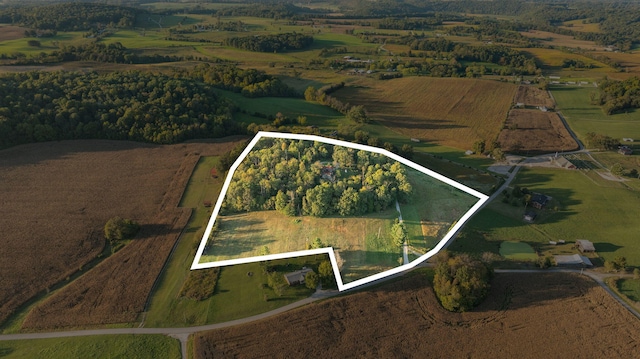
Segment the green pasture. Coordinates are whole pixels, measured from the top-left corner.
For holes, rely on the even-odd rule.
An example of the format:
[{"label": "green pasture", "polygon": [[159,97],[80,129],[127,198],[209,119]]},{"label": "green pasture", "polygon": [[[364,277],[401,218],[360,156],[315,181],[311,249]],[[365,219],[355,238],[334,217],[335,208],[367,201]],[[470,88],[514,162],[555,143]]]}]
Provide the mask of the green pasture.
[{"label": "green pasture", "polygon": [[521,220],[525,210],[523,205],[514,206],[494,201],[491,205],[479,212],[469,223],[462,236],[455,241],[451,248],[455,250],[479,252],[486,251],[495,251],[497,241],[512,241],[529,243],[540,251],[553,253],[556,249],[547,242],[563,240],[571,244],[577,239],[587,239],[594,243],[598,255],[607,260],[611,260],[618,256],[625,256],[630,266],[640,266],[640,249],[637,238],[640,238],[640,219],[637,215],[637,209],[640,204],[640,194],[625,187],[617,182],[608,181],[602,178],[598,181],[581,171],[573,171],[537,168],[522,168],[518,174],[514,184],[553,197],[553,204],[541,212],[540,217],[532,225]]},{"label": "green pasture", "polygon": [[500,255],[508,259],[513,260],[517,260],[532,261],[537,259],[538,257],[533,249],[529,244],[521,242],[507,241],[503,241],[500,246]]},{"label": "green pasture", "polygon": [[157,10],[169,10],[184,9],[188,12],[189,9],[197,8],[204,9],[217,9],[242,6],[244,6],[247,4],[239,3],[213,3],[191,2],[155,2],[153,3],[148,3],[140,4],[141,7],[146,8]]},{"label": "green pasture", "polygon": [[[265,119],[259,117],[251,116],[255,112],[274,116],[279,112],[291,119],[295,120],[299,116],[307,116],[307,125],[315,125],[321,127],[336,127],[344,115],[330,108],[314,102],[308,102],[303,99],[297,98],[275,98],[271,97],[253,98],[247,98],[238,93],[221,90],[215,90],[221,96],[231,99],[237,106],[249,116],[240,116],[240,120],[248,123],[252,122],[261,123],[266,123]],[[235,115],[242,115],[242,112]]]},{"label": "green pasture", "polygon": [[102,335],[100,336],[93,336],[24,340],[0,341],[0,357],[9,359],[46,358],[50,359],[121,358],[141,359],[146,358],[181,358],[180,344],[178,340],[162,335]]},{"label": "green pasture", "polygon": [[[0,54],[5,54],[24,53],[26,56],[39,54],[43,52],[48,53],[57,50],[63,46],[79,45],[91,41],[90,39],[85,39],[82,32],[62,32],[52,37],[34,38],[28,37],[12,40],[0,41]],[[29,46],[27,42],[31,40],[35,40],[39,41],[41,45],[39,47]]]},{"label": "green pasture", "polygon": [[631,300],[637,303],[640,302],[640,279],[622,278],[617,281],[616,285],[619,292]]},{"label": "green pasture", "polygon": [[186,14],[182,15],[178,14],[174,15],[152,14],[140,14],[136,17],[135,26],[137,28],[152,29],[161,30],[173,27],[183,27],[181,26],[189,27],[194,24],[200,23],[204,20],[202,19],[211,18],[210,16],[202,15]]},{"label": "green pasture", "polygon": [[115,33],[107,37],[102,40],[105,44],[109,44],[118,42],[127,48],[132,49],[139,49],[153,47],[157,47],[161,48],[166,47],[175,47],[179,46],[188,47],[192,47],[200,44],[199,43],[182,41],[174,41],[166,40],[165,38],[169,34],[161,31],[145,30],[120,30]]},{"label": "green pasture", "polygon": [[448,231],[452,224],[465,214],[478,200],[477,198],[426,175],[406,167],[409,180],[413,187],[414,194],[408,203],[400,205],[402,214],[409,236],[409,245],[421,253],[425,253],[440,241]]},{"label": "green pasture", "polygon": [[583,140],[587,132],[593,132],[607,135],[616,138],[630,137],[636,139],[640,139],[640,112],[636,109],[623,113],[612,115],[605,115],[600,106],[590,104],[589,93],[599,91],[595,87],[552,87],[551,91],[558,105],[558,109],[562,112],[573,131]]},{"label": "green pasture", "polygon": [[[200,243],[205,228],[211,215],[211,209],[203,206],[205,201],[215,203],[225,177],[221,172],[216,180],[210,176],[210,169],[218,164],[218,157],[202,157],[196,166],[179,205],[195,209],[183,232],[176,247],[151,296],[150,306],[146,318],[146,325],[152,327],[163,327],[201,325],[236,319],[265,312],[307,297],[311,293],[305,288],[289,288],[285,290],[282,297],[276,297],[271,289],[262,287],[262,283],[266,283],[266,277],[257,263],[222,268],[218,282],[216,294],[203,302],[179,297],[180,290],[188,275],[197,248]],[[293,260],[301,266],[316,261],[316,257],[306,257]],[[246,280],[255,281],[254,285],[248,286]],[[250,278],[246,277],[248,272],[256,273]],[[265,295],[273,300],[265,301]]]}]

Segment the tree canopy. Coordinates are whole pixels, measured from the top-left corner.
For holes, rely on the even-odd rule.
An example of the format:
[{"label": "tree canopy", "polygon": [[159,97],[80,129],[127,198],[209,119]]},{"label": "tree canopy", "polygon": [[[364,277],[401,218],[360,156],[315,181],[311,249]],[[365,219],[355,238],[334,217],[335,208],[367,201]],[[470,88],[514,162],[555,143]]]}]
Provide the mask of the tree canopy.
[{"label": "tree canopy", "polygon": [[449,311],[462,312],[470,310],[484,300],[490,288],[490,283],[493,273],[492,269],[485,263],[475,259],[467,254],[452,255],[446,251],[439,254],[434,279],[434,290],[443,307]]},{"label": "tree canopy", "polygon": [[263,210],[278,210],[290,215],[308,215],[320,217],[334,215],[352,216],[383,210],[394,204],[396,200],[406,201],[412,190],[403,166],[398,162],[379,154],[316,142],[281,139],[263,139],[248,155],[234,173],[235,180],[230,183],[223,206],[226,211],[233,212]]}]

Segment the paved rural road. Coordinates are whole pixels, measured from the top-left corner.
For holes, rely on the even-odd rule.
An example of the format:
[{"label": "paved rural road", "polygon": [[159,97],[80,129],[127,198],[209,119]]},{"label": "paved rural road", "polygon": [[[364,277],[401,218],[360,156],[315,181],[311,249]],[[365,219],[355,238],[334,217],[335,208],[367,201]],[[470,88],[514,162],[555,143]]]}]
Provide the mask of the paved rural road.
[{"label": "paved rural road", "polygon": [[341,293],[334,290],[326,290],[324,291],[318,291],[308,298],[292,303],[288,305],[268,312],[245,318],[221,323],[193,327],[171,328],[123,328],[82,330],[36,333],[14,334],[8,334],[0,335],[0,341],[37,339],[60,338],[99,335],[146,334],[160,334],[169,336],[181,340],[182,358],[187,358],[187,340],[189,335],[198,332],[229,327],[256,321],[280,314],[295,308],[303,306],[318,300],[328,298]]}]

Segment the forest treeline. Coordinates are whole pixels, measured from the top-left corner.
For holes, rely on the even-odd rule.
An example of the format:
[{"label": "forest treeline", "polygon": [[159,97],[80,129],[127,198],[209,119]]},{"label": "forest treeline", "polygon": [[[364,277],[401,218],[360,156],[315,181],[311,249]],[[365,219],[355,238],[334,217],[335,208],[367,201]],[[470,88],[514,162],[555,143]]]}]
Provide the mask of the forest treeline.
[{"label": "forest treeline", "polygon": [[260,52],[280,52],[290,50],[299,50],[309,47],[313,42],[313,37],[311,36],[299,33],[281,33],[283,34],[250,36],[242,37],[234,37],[223,40],[224,45],[246,50]]},{"label": "forest treeline", "polygon": [[218,137],[245,132],[230,118],[234,107],[229,101],[216,95],[212,86],[190,79],[156,75],[134,71],[105,74],[62,72],[33,72],[4,75],[0,82],[0,96],[3,100],[0,106],[0,147],[6,147],[23,143],[70,139],[111,139],[161,143],[173,143],[190,138]]},{"label": "forest treeline", "polygon": [[317,142],[282,139],[262,139],[239,166],[234,174],[235,181],[230,183],[223,206],[225,213],[261,210],[277,210],[289,215],[307,215],[321,217],[335,215],[360,215],[386,209],[393,205],[396,201],[405,202],[413,192],[403,166],[398,162],[380,154]]},{"label": "forest treeline", "polygon": [[258,70],[244,70],[228,64],[209,65],[205,63],[188,70],[176,70],[172,75],[154,74],[138,71],[116,72],[107,74],[70,72],[36,72],[5,74],[0,79],[0,149],[24,143],[70,139],[118,139],[167,144],[195,138],[219,137],[246,133],[246,127],[233,121],[232,116],[237,109],[231,101],[216,95],[214,88],[234,91],[250,97],[269,96],[300,96],[297,92],[272,76]]},{"label": "forest treeline", "polygon": [[609,115],[633,108],[640,108],[640,78],[636,76],[623,81],[611,80],[602,81],[598,85],[598,92],[591,93],[591,103],[601,106],[604,112]]},{"label": "forest treeline", "polygon": [[26,65],[67,62],[70,61],[93,61],[105,63],[136,64],[143,64],[169,62],[174,62],[194,59],[192,57],[174,56],[156,54],[148,55],[139,55],[119,43],[106,44],[97,42],[90,43],[76,46],[71,45],[69,46],[63,45],[59,50],[55,50],[49,53],[43,52],[37,55],[33,55],[28,57],[22,53],[16,53],[11,55],[1,54],[0,59],[12,59],[11,63],[15,65]]},{"label": "forest treeline", "polygon": [[20,7],[16,7],[0,10],[0,23],[8,23],[41,30],[72,31],[84,31],[94,29],[100,24],[104,26],[109,25],[120,27],[132,27],[135,23],[137,13],[141,11],[133,8],[93,3],[60,3],[49,5],[37,5]]}]

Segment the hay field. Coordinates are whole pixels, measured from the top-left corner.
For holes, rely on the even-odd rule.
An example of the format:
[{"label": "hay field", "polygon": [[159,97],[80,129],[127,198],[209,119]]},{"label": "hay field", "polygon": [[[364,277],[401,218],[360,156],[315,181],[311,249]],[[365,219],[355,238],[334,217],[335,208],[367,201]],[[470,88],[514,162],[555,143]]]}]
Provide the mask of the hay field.
[{"label": "hay field", "polygon": [[548,108],[552,108],[555,107],[555,103],[550,97],[547,91],[542,90],[537,87],[533,86],[522,85],[518,87],[518,89],[514,101],[516,103],[522,103],[526,106],[532,106],[536,107],[540,106],[544,106]]},{"label": "hay field", "polygon": [[578,20],[564,21],[563,26],[559,26],[559,28],[580,32],[597,32],[595,33],[601,32],[600,28],[598,23],[583,23],[583,20],[579,19]]},{"label": "hay field", "polygon": [[7,25],[0,25],[0,41],[13,40],[20,39],[25,37],[25,31],[29,29],[17,26]]},{"label": "hay field", "polygon": [[558,151],[566,151],[578,149],[578,145],[566,129],[557,113],[551,112],[543,112],[539,110],[523,109],[514,109],[509,112],[509,116],[506,122],[505,127],[500,133],[498,141],[505,152],[533,154],[538,153],[548,153]]},{"label": "hay field", "polygon": [[[576,75],[568,77],[576,77],[594,75],[597,73],[608,72],[613,72],[613,69],[607,65],[584,56],[577,54],[564,52],[560,50],[544,48],[528,48],[524,49],[518,49],[536,58],[540,66],[544,68],[556,70],[564,70]],[[595,67],[592,69],[575,69],[573,72],[562,68],[563,61],[568,59],[573,59],[582,61],[586,64],[590,64]]]},{"label": "hay field", "polygon": [[555,46],[561,46],[566,47],[575,48],[579,47],[583,49],[594,50],[602,50],[605,48],[601,45],[597,45],[594,41],[578,40],[571,36],[558,34],[550,32],[535,30],[531,30],[529,31],[523,31],[519,33],[526,37],[535,39],[539,39],[541,43],[550,45]]},{"label": "hay field", "polygon": [[462,149],[469,149],[476,140],[483,139],[490,141],[496,138],[506,117],[517,89],[515,85],[489,80],[446,78],[409,77],[392,80],[363,82],[360,87],[346,87],[333,94],[345,102],[365,106],[371,116],[381,124],[404,136]]},{"label": "hay field", "polygon": [[443,309],[438,302],[423,271],[375,288],[309,305],[266,320],[219,330],[197,333],[194,337],[194,358],[244,357],[356,357],[379,358],[395,357],[466,358],[550,358],[573,357],[579,352],[591,357],[636,357],[640,338],[640,322],[593,281],[580,275],[559,273],[534,273],[528,274],[498,273],[493,281],[489,297],[476,309],[467,313],[450,313]]},{"label": "hay field", "polygon": [[[127,246],[41,304],[27,320],[31,328],[42,327],[45,322],[51,327],[64,325],[134,320],[177,235],[181,230],[180,224],[188,219],[189,213],[175,209],[199,153],[223,151],[234,144],[230,143],[159,146],[117,141],[65,141],[17,146],[0,152],[0,191],[1,205],[0,228],[4,229],[0,251],[0,322],[4,320],[25,302],[75,273],[102,251],[104,244],[102,229],[108,219],[117,216],[135,219],[143,227],[138,237]],[[75,303],[81,303],[70,310]]]}]

